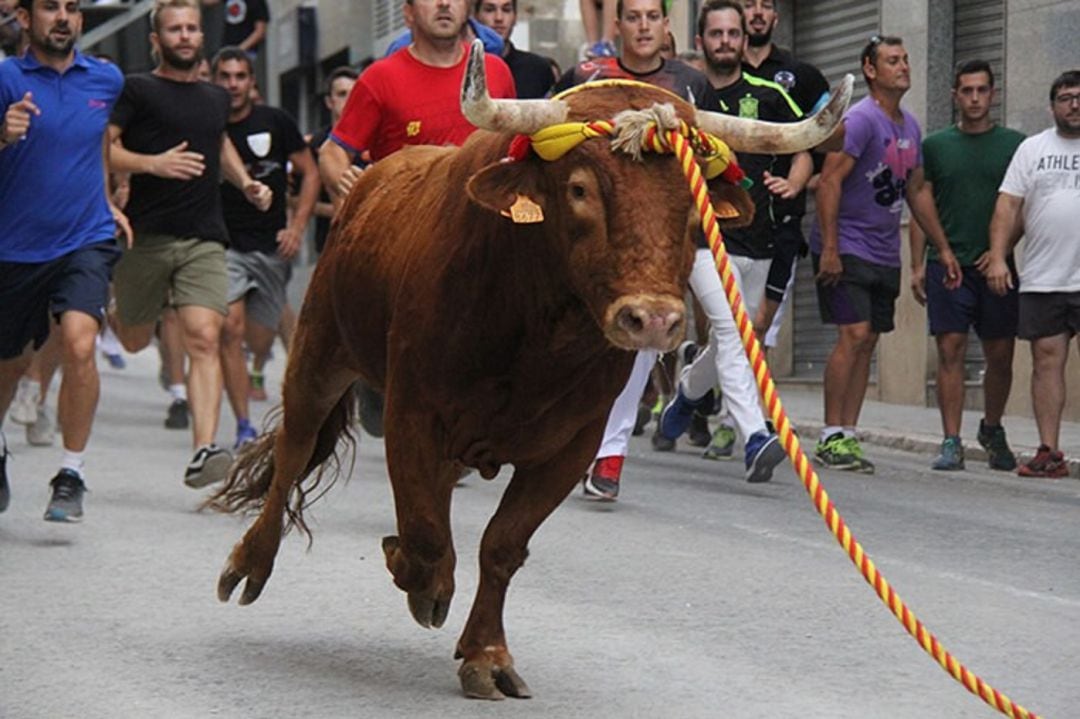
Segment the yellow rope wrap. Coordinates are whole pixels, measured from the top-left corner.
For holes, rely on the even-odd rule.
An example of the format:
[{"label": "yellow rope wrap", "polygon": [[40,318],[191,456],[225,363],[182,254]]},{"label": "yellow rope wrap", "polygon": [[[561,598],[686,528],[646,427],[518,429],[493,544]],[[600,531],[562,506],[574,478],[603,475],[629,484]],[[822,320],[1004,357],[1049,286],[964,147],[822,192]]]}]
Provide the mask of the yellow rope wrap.
[{"label": "yellow rope wrap", "polygon": [[703,227],[762,398],[779,433],[780,440],[819,514],[862,575],[904,627],[940,666],[970,691],[998,711],[1014,719],[1039,719],[1039,716],[1016,704],[968,669],[941,645],[937,639],[914,615],[880,573],[854,537],[827,494],[793,430],[778,394],[750,319],[746,312],[715,217],[706,186],[688,140],[675,131],[668,131],[668,144],[673,147],[689,182],[695,203],[701,215]]},{"label": "yellow rope wrap", "polygon": [[[693,198],[702,220],[702,225],[763,401],[778,432],[782,444],[815,507],[834,536],[865,579],[905,629],[942,668],[970,691],[998,711],[1013,719],[1041,719],[1038,715],[1015,703],[969,670],[940,644],[937,639],[914,615],[878,570],[849,529],[825,490],[795,434],[778,394],[762,350],[744,306],[719,229],[715,212],[709,197],[707,184],[694,152],[704,157],[708,178],[717,177],[731,162],[731,152],[721,140],[682,122],[678,130],[657,131],[654,127],[644,138],[644,149],[659,153],[674,152],[688,180]],[[589,138],[618,135],[614,122],[603,122],[566,123],[540,131],[531,137],[533,149],[544,159],[556,159]]]}]

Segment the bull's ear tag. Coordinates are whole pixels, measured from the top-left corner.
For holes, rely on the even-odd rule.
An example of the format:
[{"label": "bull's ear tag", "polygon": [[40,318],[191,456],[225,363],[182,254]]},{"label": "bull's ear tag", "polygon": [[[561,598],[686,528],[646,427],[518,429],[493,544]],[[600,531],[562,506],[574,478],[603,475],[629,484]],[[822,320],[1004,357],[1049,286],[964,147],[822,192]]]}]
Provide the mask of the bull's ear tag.
[{"label": "bull's ear tag", "polygon": [[739,210],[732,204],[725,200],[719,200],[714,203],[714,209],[716,216],[720,219],[731,219],[738,218],[740,214]]},{"label": "bull's ear tag", "polygon": [[501,212],[502,215],[510,218],[516,224],[534,224],[544,222],[544,217],[542,209],[539,205],[525,195],[517,194],[516,199],[509,209]]}]

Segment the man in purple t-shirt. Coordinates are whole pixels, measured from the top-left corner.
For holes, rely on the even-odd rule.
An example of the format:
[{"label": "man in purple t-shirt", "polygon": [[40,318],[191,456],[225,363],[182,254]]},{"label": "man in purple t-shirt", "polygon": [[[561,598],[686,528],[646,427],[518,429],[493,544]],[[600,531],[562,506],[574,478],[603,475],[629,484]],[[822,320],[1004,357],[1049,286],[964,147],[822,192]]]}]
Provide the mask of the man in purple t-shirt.
[{"label": "man in purple t-shirt", "polygon": [[822,320],[838,326],[838,340],[825,368],[825,427],[814,451],[819,463],[828,467],[872,473],[875,466],[864,457],[854,431],[868,383],[871,360],[879,334],[893,330],[895,302],[900,290],[900,224],[904,201],[936,247],[946,270],[945,285],[951,289],[960,284],[960,269],[939,222],[930,187],[924,181],[921,150],[921,131],[914,116],[899,106],[911,83],[908,56],[899,37],[873,36],[861,54],[862,71],[869,87],[869,96],[850,108],[845,118],[842,151],[830,153],[825,160],[817,193],[818,226],[813,227],[811,242]]}]

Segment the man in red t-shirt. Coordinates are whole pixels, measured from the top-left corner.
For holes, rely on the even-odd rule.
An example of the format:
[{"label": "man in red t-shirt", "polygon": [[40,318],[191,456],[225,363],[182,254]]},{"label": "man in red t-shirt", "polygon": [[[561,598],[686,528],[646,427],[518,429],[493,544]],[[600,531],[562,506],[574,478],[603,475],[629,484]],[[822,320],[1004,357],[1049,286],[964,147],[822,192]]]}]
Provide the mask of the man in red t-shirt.
[{"label": "man in red t-shirt", "polygon": [[[347,194],[360,170],[352,169],[352,156],[367,149],[375,162],[406,145],[461,145],[475,129],[461,114],[459,96],[468,53],[460,35],[468,16],[466,0],[407,0],[404,9],[406,24],[412,28],[413,40],[409,46],[372,65],[362,74],[350,95],[342,116],[319,152],[319,166],[323,181],[336,201]],[[515,98],[515,86],[509,69],[500,58],[488,54],[484,58],[491,97]]]}]

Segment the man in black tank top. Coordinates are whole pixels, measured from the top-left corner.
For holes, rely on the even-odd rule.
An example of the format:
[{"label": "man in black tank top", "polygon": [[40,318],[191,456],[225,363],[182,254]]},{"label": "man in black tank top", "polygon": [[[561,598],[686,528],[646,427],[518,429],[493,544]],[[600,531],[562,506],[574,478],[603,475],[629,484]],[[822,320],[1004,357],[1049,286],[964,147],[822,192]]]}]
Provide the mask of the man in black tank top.
[{"label": "man in black tank top", "polygon": [[111,170],[132,173],[130,200],[127,209],[135,234],[134,246],[126,252],[114,271],[115,312],[111,317],[117,334],[128,351],[136,352],[150,344],[160,312],[167,304],[177,308],[190,365],[188,382],[195,453],[184,473],[187,486],[201,487],[224,479],[232,458],[214,443],[222,393],[219,341],[226,309],[227,276],[224,250],[229,238],[223,221],[219,183],[221,177],[241,190],[249,202],[266,211],[273,195],[267,186],[252,179],[226,134],[230,100],[225,90],[197,80],[203,44],[199,0],[154,0],[150,39],[159,63],[153,73],[130,76],[110,120]]}]

